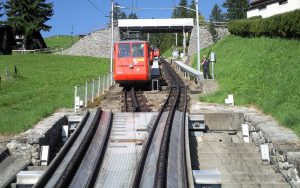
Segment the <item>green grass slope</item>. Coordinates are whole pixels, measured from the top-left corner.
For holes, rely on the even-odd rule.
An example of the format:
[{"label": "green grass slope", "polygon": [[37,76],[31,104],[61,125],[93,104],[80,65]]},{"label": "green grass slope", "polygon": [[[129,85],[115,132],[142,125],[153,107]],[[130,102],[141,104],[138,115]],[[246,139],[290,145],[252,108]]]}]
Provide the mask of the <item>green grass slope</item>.
[{"label": "green grass slope", "polygon": [[[215,65],[215,76],[220,86],[220,90],[212,95],[202,97],[201,100],[211,102],[223,103],[228,94],[233,94],[237,105],[254,105],[262,109],[265,113],[273,115],[279,122],[295,131],[300,136],[300,41],[280,39],[260,38],[245,38],[230,36],[210,47],[217,55],[217,62]],[[208,53],[209,47],[202,52],[202,54]],[[193,66],[196,67],[195,60]]]},{"label": "green grass slope", "polygon": [[73,107],[74,90],[74,86],[80,84],[84,83],[108,71],[108,59],[102,59],[87,57],[80,57],[64,56],[40,54],[33,54],[31,55],[22,55],[0,56],[0,73],[7,68],[12,72],[14,64],[17,66],[20,76],[15,77],[8,81],[2,79],[0,86],[0,134],[12,134],[21,132],[29,128],[40,119],[49,115],[59,108],[64,107]]},{"label": "green grass slope", "polygon": [[69,48],[80,39],[78,36],[59,35],[55,36],[48,37],[44,39],[46,43],[48,48],[60,48],[67,49]]}]

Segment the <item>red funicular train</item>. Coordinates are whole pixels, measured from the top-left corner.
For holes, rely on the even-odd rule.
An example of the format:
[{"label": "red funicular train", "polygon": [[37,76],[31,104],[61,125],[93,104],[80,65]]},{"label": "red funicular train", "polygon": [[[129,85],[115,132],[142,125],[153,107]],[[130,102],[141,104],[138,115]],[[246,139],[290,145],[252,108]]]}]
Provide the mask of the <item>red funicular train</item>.
[{"label": "red funicular train", "polygon": [[128,41],[121,41],[114,44],[114,80],[122,86],[127,86],[132,85],[143,84],[151,80],[150,69],[151,71],[150,62],[150,52],[149,43],[145,41],[135,40],[130,40]]}]

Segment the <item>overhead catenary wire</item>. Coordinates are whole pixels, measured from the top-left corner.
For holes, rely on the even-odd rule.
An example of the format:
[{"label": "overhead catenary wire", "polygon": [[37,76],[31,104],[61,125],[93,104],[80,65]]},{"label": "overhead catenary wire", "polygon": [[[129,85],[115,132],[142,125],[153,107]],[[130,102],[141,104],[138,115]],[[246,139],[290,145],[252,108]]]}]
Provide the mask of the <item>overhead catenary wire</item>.
[{"label": "overhead catenary wire", "polygon": [[93,5],[91,6],[95,6],[93,7],[97,9],[95,10],[98,10],[104,17],[108,17],[95,3],[90,0],[87,1],[89,2]]}]

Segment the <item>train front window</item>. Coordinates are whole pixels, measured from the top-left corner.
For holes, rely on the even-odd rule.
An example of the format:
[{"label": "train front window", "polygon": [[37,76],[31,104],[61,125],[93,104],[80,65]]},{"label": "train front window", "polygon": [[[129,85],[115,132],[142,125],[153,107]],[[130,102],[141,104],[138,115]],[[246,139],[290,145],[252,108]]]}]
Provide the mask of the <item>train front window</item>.
[{"label": "train front window", "polygon": [[118,50],[118,56],[119,58],[126,57],[130,57],[130,44],[128,43],[121,43],[120,45],[119,43]]},{"label": "train front window", "polygon": [[144,44],[142,43],[133,43],[132,46],[132,57],[144,57]]}]

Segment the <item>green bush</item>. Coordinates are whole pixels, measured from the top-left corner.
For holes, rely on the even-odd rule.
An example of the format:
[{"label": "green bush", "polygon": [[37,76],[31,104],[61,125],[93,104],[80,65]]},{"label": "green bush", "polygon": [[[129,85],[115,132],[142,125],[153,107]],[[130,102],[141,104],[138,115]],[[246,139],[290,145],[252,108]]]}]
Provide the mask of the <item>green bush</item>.
[{"label": "green bush", "polygon": [[254,17],[247,19],[232,21],[228,22],[228,28],[230,33],[238,36],[249,37],[258,37],[263,36],[274,37],[291,38],[295,38],[300,39],[300,10],[296,10],[294,11],[277,15],[267,18]]}]

